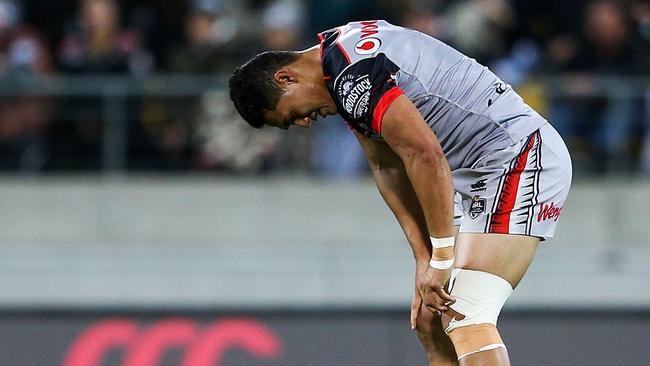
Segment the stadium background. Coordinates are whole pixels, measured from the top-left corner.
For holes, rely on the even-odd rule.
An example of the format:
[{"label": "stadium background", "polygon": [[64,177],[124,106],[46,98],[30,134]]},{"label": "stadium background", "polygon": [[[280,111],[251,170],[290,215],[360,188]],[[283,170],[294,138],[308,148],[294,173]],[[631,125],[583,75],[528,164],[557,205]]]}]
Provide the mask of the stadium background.
[{"label": "stadium background", "polygon": [[253,131],[237,117],[227,98],[224,82],[234,66],[263,49],[300,49],[314,44],[314,33],[352,20],[381,18],[434,35],[484,63],[510,84],[561,132],[572,152],[575,172],[574,187],[562,213],[556,239],[543,244],[530,271],[505,308],[499,323],[515,365],[650,365],[650,247],[650,6],[647,1],[437,0],[350,1],[278,0],[117,1],[113,0],[0,0],[0,343],[0,365],[132,366],[377,365],[423,365],[425,358],[407,324],[413,273],[411,254],[399,228],[378,195],[353,138],[342,122],[333,116],[307,130]]}]

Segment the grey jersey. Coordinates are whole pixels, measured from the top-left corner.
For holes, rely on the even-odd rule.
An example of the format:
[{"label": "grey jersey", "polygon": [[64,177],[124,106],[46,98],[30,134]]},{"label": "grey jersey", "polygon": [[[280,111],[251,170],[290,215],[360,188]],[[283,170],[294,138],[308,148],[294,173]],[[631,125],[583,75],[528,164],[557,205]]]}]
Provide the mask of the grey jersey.
[{"label": "grey jersey", "polygon": [[381,139],[381,120],[386,109],[396,97],[403,94],[409,97],[438,138],[452,170],[471,167],[481,158],[494,151],[509,147],[526,137],[546,123],[545,119],[528,106],[516,92],[485,67],[435,38],[413,30],[392,25],[385,21],[373,21],[355,22],[320,33],[321,53],[326,83],[337,104],[339,112],[351,127],[370,138]]}]

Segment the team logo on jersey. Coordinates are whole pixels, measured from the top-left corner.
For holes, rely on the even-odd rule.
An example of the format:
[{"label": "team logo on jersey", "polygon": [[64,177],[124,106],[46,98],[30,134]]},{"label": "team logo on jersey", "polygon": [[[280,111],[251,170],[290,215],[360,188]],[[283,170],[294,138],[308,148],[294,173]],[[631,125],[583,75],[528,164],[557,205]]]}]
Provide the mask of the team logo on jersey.
[{"label": "team logo on jersey", "polygon": [[381,41],[378,38],[370,37],[360,39],[355,45],[354,48],[355,53],[362,55],[367,55],[375,53],[381,45]]},{"label": "team logo on jersey", "polygon": [[370,80],[369,75],[358,76],[358,75],[347,74],[338,81],[337,94],[341,96],[344,109],[353,119],[360,119],[365,116],[369,107],[371,83]]},{"label": "team logo on jersey", "polygon": [[473,196],[468,214],[472,219],[476,219],[479,215],[485,212],[486,206],[486,199],[484,198],[480,198],[479,194],[475,196]]}]

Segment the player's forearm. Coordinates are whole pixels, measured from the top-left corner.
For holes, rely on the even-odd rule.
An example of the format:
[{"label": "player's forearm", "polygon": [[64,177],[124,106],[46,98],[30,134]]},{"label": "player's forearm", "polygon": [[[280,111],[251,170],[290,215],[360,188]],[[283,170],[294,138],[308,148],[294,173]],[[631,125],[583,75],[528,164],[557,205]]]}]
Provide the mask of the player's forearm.
[{"label": "player's forearm", "polygon": [[407,176],[401,161],[394,166],[373,166],[373,173],[378,189],[384,200],[395,216],[403,231],[412,249],[413,255],[416,261],[427,263],[431,257],[431,248],[426,221],[416,195]]},{"label": "player's forearm", "polygon": [[[454,192],[451,174],[447,161],[443,154],[421,152],[411,154],[403,159],[405,169],[424,214],[429,235],[435,238],[444,238],[453,236],[453,196]],[[433,257],[440,258],[448,258],[453,257],[453,247],[433,249]]]}]

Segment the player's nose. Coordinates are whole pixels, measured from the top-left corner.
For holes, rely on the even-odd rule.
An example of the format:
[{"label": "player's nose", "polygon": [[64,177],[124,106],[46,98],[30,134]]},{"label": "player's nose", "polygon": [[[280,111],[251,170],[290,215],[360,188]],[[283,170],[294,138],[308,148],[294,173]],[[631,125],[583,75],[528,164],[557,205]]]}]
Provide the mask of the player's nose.
[{"label": "player's nose", "polygon": [[307,118],[300,119],[296,121],[295,125],[297,125],[304,128],[308,128],[311,126],[312,122],[311,118],[309,117],[305,117]]}]

